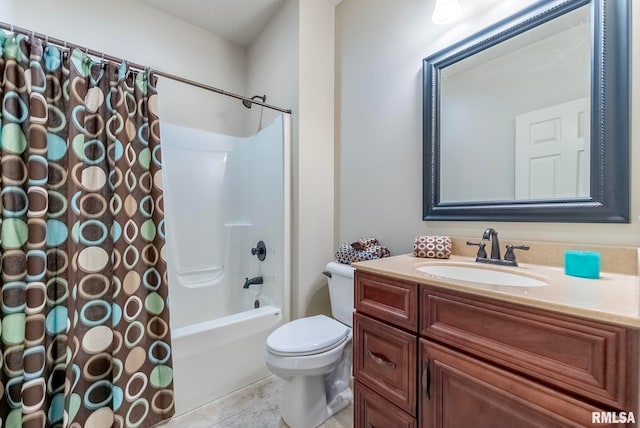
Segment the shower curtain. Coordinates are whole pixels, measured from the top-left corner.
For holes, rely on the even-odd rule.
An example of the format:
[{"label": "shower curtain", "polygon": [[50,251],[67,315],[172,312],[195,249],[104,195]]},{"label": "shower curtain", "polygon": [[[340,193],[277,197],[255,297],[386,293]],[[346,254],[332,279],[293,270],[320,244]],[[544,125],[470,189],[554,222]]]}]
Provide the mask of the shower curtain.
[{"label": "shower curtain", "polygon": [[155,79],[150,72],[137,72],[118,65],[95,62],[83,52],[61,50],[35,37],[0,34],[2,54],[0,61],[1,83],[0,222],[0,350],[2,355],[0,377],[0,422],[2,427],[147,427],[173,415],[173,377],[167,293],[160,144]]}]

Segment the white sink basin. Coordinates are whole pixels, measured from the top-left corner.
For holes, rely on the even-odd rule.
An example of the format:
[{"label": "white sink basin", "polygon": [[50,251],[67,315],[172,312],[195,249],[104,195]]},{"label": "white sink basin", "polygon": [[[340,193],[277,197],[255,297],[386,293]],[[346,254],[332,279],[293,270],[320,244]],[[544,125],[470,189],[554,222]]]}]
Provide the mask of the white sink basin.
[{"label": "white sink basin", "polygon": [[460,280],[468,282],[505,286],[526,287],[536,287],[549,285],[543,281],[530,276],[478,267],[455,265],[448,265],[440,264],[438,265],[429,265],[416,268],[420,271],[433,276],[447,279]]}]

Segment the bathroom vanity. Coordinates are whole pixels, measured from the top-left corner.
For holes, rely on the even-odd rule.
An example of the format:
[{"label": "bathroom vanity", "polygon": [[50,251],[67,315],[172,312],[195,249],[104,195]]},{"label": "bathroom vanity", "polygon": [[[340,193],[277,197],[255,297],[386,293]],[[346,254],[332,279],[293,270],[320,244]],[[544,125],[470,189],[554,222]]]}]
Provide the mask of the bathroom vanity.
[{"label": "bathroom vanity", "polygon": [[485,268],[518,272],[544,279],[546,285],[537,287],[482,284],[425,274],[417,268],[430,264],[473,264],[473,258],[453,256],[451,260],[436,262],[404,255],[356,264],[353,367],[355,427],[464,427],[529,426],[534,427],[589,426],[598,421],[607,422],[596,426],[634,426],[623,423],[638,419],[640,305],[638,275],[603,273],[600,280],[589,280],[565,276],[561,268],[526,265],[518,268]]}]

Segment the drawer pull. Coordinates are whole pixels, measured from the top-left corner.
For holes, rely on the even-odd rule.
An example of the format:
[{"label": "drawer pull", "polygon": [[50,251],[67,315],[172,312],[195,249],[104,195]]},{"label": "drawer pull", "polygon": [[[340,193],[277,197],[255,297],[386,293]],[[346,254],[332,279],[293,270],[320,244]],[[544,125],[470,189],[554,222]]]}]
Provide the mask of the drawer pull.
[{"label": "drawer pull", "polygon": [[428,400],[430,400],[430,386],[431,380],[430,365],[430,361],[428,358],[424,360],[423,368],[422,381],[422,385],[426,394]]},{"label": "drawer pull", "polygon": [[383,356],[375,353],[369,349],[367,349],[368,352],[370,356],[373,361],[380,365],[385,365],[390,366],[395,369],[396,368],[396,364],[394,362],[390,361]]}]

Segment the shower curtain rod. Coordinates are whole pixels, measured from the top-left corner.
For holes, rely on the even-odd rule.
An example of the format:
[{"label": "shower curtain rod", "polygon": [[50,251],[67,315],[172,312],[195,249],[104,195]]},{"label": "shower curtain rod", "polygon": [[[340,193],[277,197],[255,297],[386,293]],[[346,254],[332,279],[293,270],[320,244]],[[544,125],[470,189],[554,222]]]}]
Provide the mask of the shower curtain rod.
[{"label": "shower curtain rod", "polygon": [[234,98],[281,112],[291,114],[291,109],[286,109],[265,103],[211,86],[145,66],[138,64],[97,51],[72,43],[43,34],[0,21],[0,28],[11,32],[44,39],[47,43],[51,43],[64,48],[76,48],[86,53],[95,57],[99,57],[102,61],[107,61],[115,63],[120,63],[125,62],[131,67],[141,70],[147,70],[152,71],[155,75],[190,85],[209,91]]}]

